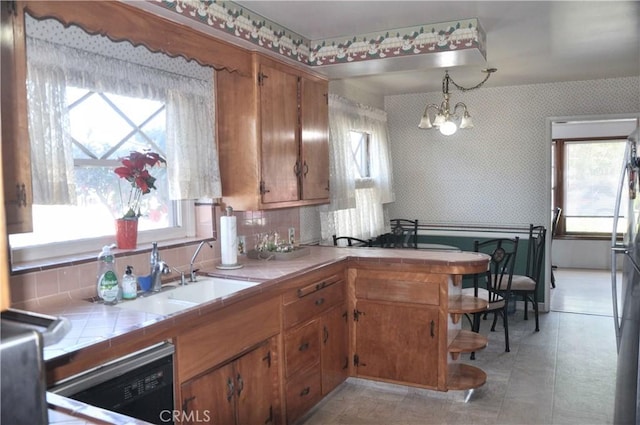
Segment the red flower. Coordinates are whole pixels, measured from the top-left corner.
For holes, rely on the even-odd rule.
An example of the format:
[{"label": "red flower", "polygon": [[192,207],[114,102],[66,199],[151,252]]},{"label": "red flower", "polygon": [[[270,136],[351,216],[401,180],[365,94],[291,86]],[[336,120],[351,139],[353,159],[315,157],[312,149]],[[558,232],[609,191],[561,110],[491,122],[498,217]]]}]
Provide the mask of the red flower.
[{"label": "red flower", "polygon": [[156,178],[151,175],[147,169],[155,166],[159,164],[166,164],[166,161],[158,154],[150,151],[138,152],[134,151],[127,157],[121,159],[122,166],[116,168],[114,171],[117,175],[131,184],[131,188],[124,218],[136,218],[141,215],[139,206],[140,200],[142,195],[150,193],[151,189],[156,189],[155,184]]}]

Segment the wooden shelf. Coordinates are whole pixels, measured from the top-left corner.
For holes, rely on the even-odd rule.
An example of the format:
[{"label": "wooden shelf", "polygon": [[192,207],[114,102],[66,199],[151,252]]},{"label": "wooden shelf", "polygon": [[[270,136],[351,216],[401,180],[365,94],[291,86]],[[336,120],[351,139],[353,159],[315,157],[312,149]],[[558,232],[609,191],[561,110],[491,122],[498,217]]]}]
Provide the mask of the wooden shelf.
[{"label": "wooden shelf", "polygon": [[448,365],[447,390],[466,390],[480,387],[486,382],[487,376],[485,372],[478,368],[473,366],[461,363],[452,363]]},{"label": "wooden shelf", "polygon": [[456,337],[451,343],[448,348],[448,352],[450,353],[453,360],[457,360],[460,353],[465,353],[474,352],[483,349],[487,346],[488,342],[486,337],[480,334],[467,330],[461,330]]},{"label": "wooden shelf", "polygon": [[465,295],[461,295],[457,297],[449,300],[449,313],[452,317],[453,323],[457,324],[462,314],[481,312],[487,309],[488,303],[486,300],[477,297]]}]

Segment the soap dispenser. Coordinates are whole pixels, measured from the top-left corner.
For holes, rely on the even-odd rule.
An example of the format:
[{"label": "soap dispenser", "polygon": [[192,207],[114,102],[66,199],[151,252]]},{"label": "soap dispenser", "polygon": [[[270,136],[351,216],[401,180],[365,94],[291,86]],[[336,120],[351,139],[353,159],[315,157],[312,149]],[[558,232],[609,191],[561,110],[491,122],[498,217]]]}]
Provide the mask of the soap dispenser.
[{"label": "soap dispenser", "polygon": [[133,272],[133,266],[127,265],[125,273],[122,279],[122,298],[126,300],[131,299],[135,299],[137,295],[137,279]]}]

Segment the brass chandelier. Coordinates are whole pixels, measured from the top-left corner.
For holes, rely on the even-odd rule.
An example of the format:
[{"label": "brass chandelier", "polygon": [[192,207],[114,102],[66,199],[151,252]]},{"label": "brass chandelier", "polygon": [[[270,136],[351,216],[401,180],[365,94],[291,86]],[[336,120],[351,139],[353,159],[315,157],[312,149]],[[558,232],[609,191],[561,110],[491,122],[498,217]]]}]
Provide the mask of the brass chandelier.
[{"label": "brass chandelier", "polygon": [[[464,92],[476,89],[480,87],[488,80],[492,73],[497,71],[496,67],[481,70],[487,74],[483,81],[472,87],[466,88],[459,85],[450,77],[446,69],[442,83],[442,87],[444,100],[439,106],[435,104],[427,104],[422,117],[418,126],[421,129],[427,129],[438,128],[443,135],[452,135],[457,131],[458,127],[457,121],[460,119],[459,128],[464,129],[473,128],[473,123],[467,107],[463,102],[456,103],[452,111],[450,107],[450,101],[449,82],[459,90]],[[429,116],[429,110],[435,110],[435,116],[432,122]],[[462,112],[461,116],[457,113]]]}]

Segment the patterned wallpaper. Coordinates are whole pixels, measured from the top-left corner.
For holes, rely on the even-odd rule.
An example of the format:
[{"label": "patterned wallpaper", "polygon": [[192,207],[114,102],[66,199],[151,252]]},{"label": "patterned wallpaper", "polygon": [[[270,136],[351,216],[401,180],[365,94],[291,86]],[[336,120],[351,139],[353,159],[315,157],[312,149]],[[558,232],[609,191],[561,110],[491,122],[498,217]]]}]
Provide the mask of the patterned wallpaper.
[{"label": "patterned wallpaper", "polygon": [[485,88],[465,93],[453,90],[451,96],[452,103],[462,101],[466,103],[475,125],[473,129],[459,131],[452,136],[443,136],[436,130],[419,130],[417,126],[426,103],[441,103],[442,92],[389,96],[385,97],[385,109],[388,115],[396,197],[396,202],[390,206],[390,215],[394,217],[418,218],[421,222],[439,224],[519,225],[546,223],[550,208],[550,148],[546,132],[546,118],[556,116],[640,113],[640,76],[625,78],[490,88]]},{"label": "patterned wallpaper", "polygon": [[[462,50],[473,50],[478,52],[477,59],[483,61],[486,56],[486,34],[476,18],[462,19],[450,22],[430,23],[408,27],[383,30],[371,33],[316,40],[310,40],[246,8],[231,1],[217,0],[146,0],[150,3],[167,9],[206,26],[210,29],[223,32],[230,36],[252,43],[260,48],[265,49],[309,66],[315,66],[427,54],[449,53]],[[327,9],[331,7],[331,2],[326,2]]]}]

